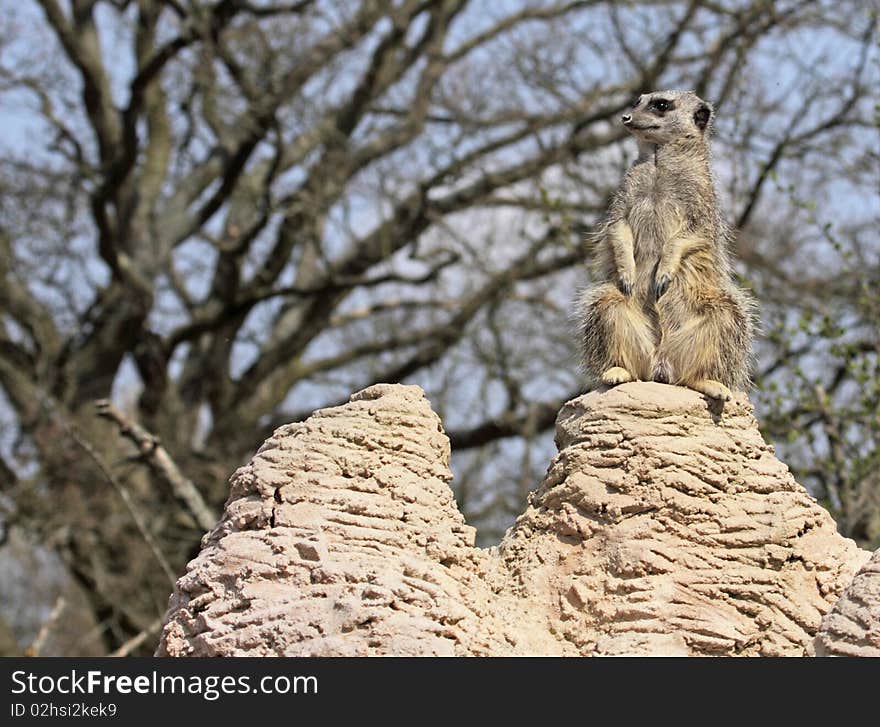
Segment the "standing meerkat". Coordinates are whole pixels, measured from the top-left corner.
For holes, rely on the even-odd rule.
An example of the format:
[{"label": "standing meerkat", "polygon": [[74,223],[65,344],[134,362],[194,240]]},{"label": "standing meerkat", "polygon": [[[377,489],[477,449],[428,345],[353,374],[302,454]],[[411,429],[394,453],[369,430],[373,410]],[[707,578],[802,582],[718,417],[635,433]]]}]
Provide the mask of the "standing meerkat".
[{"label": "standing meerkat", "polygon": [[747,387],[755,306],[751,298],[733,283],[728,253],[730,234],[720,214],[710,164],[709,131],[713,114],[712,106],[691,92],[665,91],[642,95],[621,121],[638,142],[639,155],[614,197],[606,217],[595,234],[595,284],[580,297],[575,315],[581,330],[584,366],[589,374],[602,383],[612,386],[634,380],[648,380],[686,386],[717,400],[729,401],[732,389]]}]

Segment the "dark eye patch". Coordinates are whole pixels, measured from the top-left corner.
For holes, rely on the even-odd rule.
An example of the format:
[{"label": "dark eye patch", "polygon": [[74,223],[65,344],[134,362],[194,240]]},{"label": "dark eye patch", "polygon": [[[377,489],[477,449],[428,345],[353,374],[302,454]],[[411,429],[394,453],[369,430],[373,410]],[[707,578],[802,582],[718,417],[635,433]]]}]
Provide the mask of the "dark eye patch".
[{"label": "dark eye patch", "polygon": [[666,99],[658,98],[652,100],[650,104],[650,108],[660,113],[664,113],[674,108],[673,102]]}]

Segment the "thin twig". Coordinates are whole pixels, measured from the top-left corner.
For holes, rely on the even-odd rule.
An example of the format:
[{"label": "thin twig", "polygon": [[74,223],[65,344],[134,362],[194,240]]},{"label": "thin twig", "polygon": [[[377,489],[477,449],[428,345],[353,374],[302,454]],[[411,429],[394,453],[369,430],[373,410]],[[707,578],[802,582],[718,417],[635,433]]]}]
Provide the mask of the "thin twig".
[{"label": "thin twig", "polygon": [[161,627],[164,617],[158,617],[143,630],[138,634],[123,644],[116,650],[109,655],[112,657],[123,657],[127,656],[141,645],[148,638],[157,632]]},{"label": "thin twig", "polygon": [[32,643],[25,651],[25,656],[34,657],[39,656],[49,635],[57,622],[66,605],[66,601],[62,596],[58,596],[51,612],[46,620],[42,625],[37,635]]},{"label": "thin twig", "polygon": [[176,498],[184,505],[200,527],[205,530],[212,530],[218,519],[216,513],[206,504],[199,491],[192,481],[183,474],[166,449],[161,446],[159,439],[137,423],[132,421],[108,400],[103,399],[96,402],[96,408],[98,416],[111,420],[118,426],[121,434],[135,444],[142,458],[153,472],[167,482]]},{"label": "thin twig", "polygon": [[90,457],[108,482],[117,492],[128,510],[138,530],[173,587],[176,582],[176,577],[167,560],[144,522],[128,489],[113,475],[101,456],[88,441],[79,434],[73,426],[62,421],[62,425],[70,436]]}]

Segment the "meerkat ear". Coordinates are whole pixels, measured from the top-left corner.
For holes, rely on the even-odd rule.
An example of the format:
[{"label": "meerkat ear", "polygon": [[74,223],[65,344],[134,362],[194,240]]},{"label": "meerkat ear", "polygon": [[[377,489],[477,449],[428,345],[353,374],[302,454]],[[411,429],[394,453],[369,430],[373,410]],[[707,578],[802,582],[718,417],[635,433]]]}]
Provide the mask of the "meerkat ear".
[{"label": "meerkat ear", "polygon": [[713,109],[708,103],[702,102],[693,115],[695,125],[702,131],[705,130],[713,114]]}]

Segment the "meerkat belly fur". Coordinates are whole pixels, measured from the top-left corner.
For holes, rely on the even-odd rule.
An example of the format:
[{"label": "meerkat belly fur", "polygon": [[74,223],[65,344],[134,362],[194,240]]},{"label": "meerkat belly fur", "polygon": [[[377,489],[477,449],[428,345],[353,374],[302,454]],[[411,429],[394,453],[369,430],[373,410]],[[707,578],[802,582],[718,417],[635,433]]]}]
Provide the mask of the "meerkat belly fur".
[{"label": "meerkat belly fur", "polygon": [[711,106],[690,92],[666,91],[642,95],[622,121],[638,142],[639,156],[614,197],[606,217],[594,235],[595,284],[580,296],[575,315],[580,327],[584,367],[593,378],[611,386],[634,380],[650,380],[690,387],[714,399],[730,400],[731,390],[748,387],[752,335],[755,321],[753,300],[733,283],[728,255],[730,234],[719,211],[710,163],[708,138],[713,112]]}]

